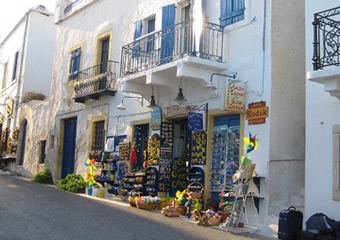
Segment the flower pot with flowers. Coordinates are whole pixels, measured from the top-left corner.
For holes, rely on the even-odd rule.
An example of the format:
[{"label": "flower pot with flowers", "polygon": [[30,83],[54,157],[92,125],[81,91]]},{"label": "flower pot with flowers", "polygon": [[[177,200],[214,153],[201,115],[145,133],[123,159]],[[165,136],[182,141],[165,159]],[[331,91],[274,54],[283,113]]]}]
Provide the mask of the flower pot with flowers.
[{"label": "flower pot with flowers", "polygon": [[181,193],[181,191],[177,191],[176,194],[176,201],[178,208],[182,209],[181,210],[180,216],[181,215],[183,215],[184,217],[185,211],[185,204],[187,200],[186,199],[186,190],[182,191]]}]

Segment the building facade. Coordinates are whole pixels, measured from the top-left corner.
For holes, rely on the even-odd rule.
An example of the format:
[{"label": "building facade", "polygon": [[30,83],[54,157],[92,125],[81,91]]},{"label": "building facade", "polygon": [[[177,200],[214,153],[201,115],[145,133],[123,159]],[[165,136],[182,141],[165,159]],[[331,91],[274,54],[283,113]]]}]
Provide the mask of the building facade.
[{"label": "building facade", "polygon": [[[40,117],[41,109],[47,110],[46,99],[49,99],[55,46],[56,30],[54,23],[54,15],[46,11],[45,7],[40,5],[29,10],[2,41],[0,47],[1,64],[0,69],[2,78],[2,82],[0,95],[1,107],[1,147],[2,159],[16,161],[16,164],[11,166],[24,175],[33,176],[39,169],[39,162],[38,158],[40,149],[40,143],[34,139],[39,138],[41,134],[44,134],[44,129],[47,125],[46,119]],[[27,163],[25,159],[29,160]]]},{"label": "building facade", "polygon": [[321,4],[317,1],[306,1],[306,68],[307,72],[306,93],[306,188],[305,196],[306,198],[306,218],[318,212],[322,212],[331,218],[338,219],[339,213],[339,123],[340,116],[337,111],[333,111],[339,106],[339,63],[338,59],[339,51],[338,49],[339,41],[336,33],[339,29],[339,25],[334,23],[339,21],[340,13],[339,3],[336,1],[326,1]]},{"label": "building facade", "polygon": [[46,165],[51,169],[55,179],[60,179],[73,172],[83,174],[85,170],[84,163],[88,157],[100,159],[105,150],[116,152],[121,147],[120,142],[130,143],[135,147],[136,161],[122,161],[120,168],[127,172],[140,169],[146,164],[159,172],[158,193],[168,196],[187,187],[186,178],[199,181],[204,185],[205,196],[217,200],[221,191],[227,192],[232,185],[232,176],[238,168],[243,151],[243,137],[248,137],[250,133],[260,139],[258,150],[251,153],[252,163],[256,164],[256,208],[249,211],[259,213],[258,220],[264,224],[277,224],[278,211],[291,205],[304,209],[305,102],[304,33],[304,1],[234,0],[211,0],[118,1],[100,0],[70,2],[61,0],[57,2],[55,21],[57,26],[56,48],[48,109],[42,114],[48,121],[46,143],[47,148]]}]

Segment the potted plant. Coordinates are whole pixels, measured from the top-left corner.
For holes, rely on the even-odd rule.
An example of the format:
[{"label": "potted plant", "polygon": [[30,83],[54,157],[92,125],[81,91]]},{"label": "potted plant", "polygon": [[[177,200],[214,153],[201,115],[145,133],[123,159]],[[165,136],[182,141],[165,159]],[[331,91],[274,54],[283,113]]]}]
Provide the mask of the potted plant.
[{"label": "potted plant", "polygon": [[185,207],[186,199],[185,194],[186,190],[182,191],[184,192],[177,191],[176,195],[177,201],[177,205],[181,210],[180,216],[181,215],[185,216],[184,215],[185,211]]},{"label": "potted plant", "polygon": [[218,211],[218,215],[219,214],[222,216],[221,221],[221,223],[225,221],[229,216],[231,213],[232,206],[232,202],[226,201],[222,203],[221,210]]}]

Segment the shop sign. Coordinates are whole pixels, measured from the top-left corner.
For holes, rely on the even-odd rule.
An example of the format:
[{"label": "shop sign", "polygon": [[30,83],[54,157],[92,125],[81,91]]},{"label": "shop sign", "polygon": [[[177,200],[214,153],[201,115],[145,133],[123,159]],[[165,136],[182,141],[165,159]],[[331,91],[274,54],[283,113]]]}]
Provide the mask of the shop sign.
[{"label": "shop sign", "polygon": [[162,116],[161,109],[158,107],[154,109],[151,113],[151,129],[154,130],[160,130],[161,128],[161,120]]},{"label": "shop sign", "polygon": [[244,106],[245,86],[244,82],[239,80],[232,79],[228,79],[227,83],[225,99],[225,110],[229,110],[235,112],[240,112],[240,113],[244,112],[245,108]]},{"label": "shop sign", "polygon": [[268,114],[269,110],[267,106],[265,101],[260,101],[262,102],[251,103],[248,105],[248,109],[246,115],[246,119],[248,120],[248,124],[251,125],[259,124],[263,124],[265,123],[265,119],[269,116]]},{"label": "shop sign", "polygon": [[189,112],[188,115],[188,120],[189,130],[194,131],[202,131],[203,129],[203,114],[199,113]]},{"label": "shop sign", "polygon": [[180,115],[187,115],[189,111],[190,110],[186,107],[168,107],[167,110],[167,117],[169,118]]},{"label": "shop sign", "polygon": [[14,102],[14,100],[12,100],[8,102],[7,107],[7,117],[8,117],[12,116],[13,112]]}]

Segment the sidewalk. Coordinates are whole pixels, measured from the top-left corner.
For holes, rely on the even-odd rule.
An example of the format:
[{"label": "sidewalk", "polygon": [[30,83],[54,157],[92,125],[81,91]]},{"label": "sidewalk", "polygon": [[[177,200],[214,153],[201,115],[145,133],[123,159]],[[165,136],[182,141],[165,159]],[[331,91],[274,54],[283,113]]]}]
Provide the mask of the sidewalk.
[{"label": "sidewalk", "polygon": [[[238,229],[230,228],[228,230],[229,232],[239,236],[245,237],[249,239],[266,240],[278,239],[276,235],[270,236],[269,237],[270,234],[263,235],[266,233],[262,232],[261,232],[257,229],[250,227],[245,226],[244,228],[236,228]],[[107,196],[103,198],[102,198],[91,196],[84,194],[80,194],[79,196],[92,199],[98,201],[109,203],[111,203],[124,207],[131,208],[131,207],[127,202],[122,200],[117,197],[113,197]],[[181,221],[190,222],[196,225],[196,222],[195,222],[191,219],[181,216],[183,217],[177,217],[175,218]],[[219,226],[203,226],[201,227],[212,228],[221,231],[226,231],[226,229]],[[161,213],[161,212],[160,208],[159,210],[140,210],[143,211],[149,211]]]}]

